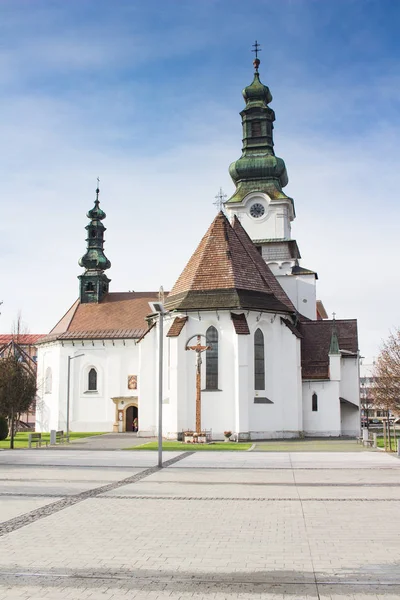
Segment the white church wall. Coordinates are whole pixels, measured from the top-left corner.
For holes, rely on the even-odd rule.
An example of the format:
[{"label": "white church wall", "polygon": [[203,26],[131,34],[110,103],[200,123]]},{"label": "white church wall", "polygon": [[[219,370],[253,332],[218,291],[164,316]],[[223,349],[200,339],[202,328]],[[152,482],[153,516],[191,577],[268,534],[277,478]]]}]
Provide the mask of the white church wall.
[{"label": "white church wall", "polygon": [[[185,398],[186,380],[185,355],[184,347],[179,337],[166,338],[167,354],[166,366],[167,368],[166,375],[168,391],[168,405],[164,405],[163,432],[166,437],[172,438],[176,438],[178,432],[185,428],[186,418],[186,405]],[[168,330],[172,322],[171,318],[166,324]],[[180,334],[184,336],[184,331]],[[178,368],[181,364],[182,368]]]},{"label": "white church wall", "polygon": [[[289,200],[272,201],[267,194],[259,192],[255,192],[247,195],[239,205],[231,205],[227,204],[226,207],[229,217],[235,214],[239,217],[242,225],[245,229],[252,240],[267,239],[290,239],[291,235],[291,218],[293,209]],[[256,218],[251,216],[250,209],[253,204],[261,204],[264,208],[264,212],[263,216]]]},{"label": "white church wall", "polygon": [[[329,436],[336,437],[341,435],[341,415],[340,402],[339,398],[340,394],[339,382],[327,380],[321,381],[312,380],[308,381],[303,381],[303,428],[305,436]],[[318,410],[313,412],[312,408],[312,397],[315,392],[317,394]]]},{"label": "white church wall", "polygon": [[[347,357],[341,359],[341,369],[340,396],[359,407],[360,403],[359,370],[358,357]],[[341,407],[342,413],[341,423],[342,429],[342,435],[355,436],[359,435],[360,427],[360,411],[353,407],[342,403]]]},{"label": "white church wall", "polygon": [[150,435],[156,435],[157,429],[158,412],[157,407],[157,395],[158,387],[157,383],[158,363],[158,328],[154,328],[138,343],[139,355],[140,392],[139,401],[139,434],[143,436]]},{"label": "white church wall", "polygon": [[[249,417],[249,427],[251,439],[294,437],[298,436],[302,426],[299,405],[300,400],[299,391],[299,357],[298,340],[281,321],[279,315],[265,315],[258,321],[259,314],[251,313],[248,317],[249,326],[251,333],[249,337],[249,391],[248,395]],[[264,335],[265,353],[265,390],[254,390],[254,334],[257,328],[261,329]],[[273,404],[263,403],[263,398],[271,400]]]},{"label": "white church wall", "polygon": [[252,399],[253,383],[251,379],[254,375],[254,370],[251,364],[251,352],[250,343],[253,338],[251,335],[237,335],[234,341],[234,358],[235,362],[233,370],[235,378],[235,425],[232,431],[242,434],[242,437],[249,437],[250,427],[249,421],[250,403]]},{"label": "white church wall", "polygon": [[[234,431],[235,425],[235,414],[234,405],[235,389],[234,366],[234,350],[233,339],[235,334],[229,311],[219,311],[218,316],[215,311],[201,313],[200,318],[196,314],[191,315],[186,328],[187,339],[191,336],[199,333],[205,336],[208,328],[211,326],[215,327],[218,333],[218,391],[206,390],[206,357],[204,352],[202,356],[202,428],[212,431],[213,437],[222,439],[224,431],[229,430]],[[190,420],[188,427],[194,427],[195,423],[196,365],[195,351],[187,351],[187,384],[186,391],[189,402],[188,416]],[[201,343],[205,345],[205,338],[201,338]]]},{"label": "white church wall", "polygon": [[[37,384],[38,390],[37,395],[35,432],[48,432],[52,429],[58,429],[59,411],[58,401],[60,386],[60,346],[55,342],[50,344],[42,345],[38,346],[37,373]],[[46,375],[47,369],[51,369],[51,388],[46,387]]]},{"label": "white church wall", "polygon": [[[138,351],[133,340],[104,340],[106,341],[97,340],[92,342],[84,342],[84,344],[74,348],[75,354],[83,353],[83,356],[71,361],[71,405],[70,412],[71,416],[70,427],[71,431],[112,431],[115,418],[115,405],[111,398],[125,398],[124,403],[128,404],[130,399],[138,397],[140,393],[140,380],[138,376],[138,390],[128,390],[128,375],[138,375],[139,362],[138,357]],[[88,390],[88,375],[91,368],[95,368],[97,375],[97,391]],[[71,352],[71,348],[66,348],[67,354]]]},{"label": "white church wall", "polygon": [[316,320],[316,281],[314,275],[307,275],[297,276],[280,274],[279,271],[274,272],[280,284],[283,288],[298,311],[303,315],[313,320]]},{"label": "white church wall", "polygon": [[[140,378],[138,378],[138,390],[128,390],[128,375],[138,374],[138,351],[133,340],[104,340],[95,340],[73,343],[69,341],[57,342],[39,348],[38,353],[38,380],[40,384],[39,376],[43,379],[43,370],[49,364],[53,365],[53,390],[51,395],[42,393],[39,404],[43,404],[43,411],[38,410],[37,423],[38,430],[43,431],[67,429],[67,374],[68,356],[73,357],[70,363],[70,431],[112,431],[115,418],[115,407],[112,397],[134,398],[140,394]],[[88,391],[88,371],[93,367],[97,372],[97,391]]]}]

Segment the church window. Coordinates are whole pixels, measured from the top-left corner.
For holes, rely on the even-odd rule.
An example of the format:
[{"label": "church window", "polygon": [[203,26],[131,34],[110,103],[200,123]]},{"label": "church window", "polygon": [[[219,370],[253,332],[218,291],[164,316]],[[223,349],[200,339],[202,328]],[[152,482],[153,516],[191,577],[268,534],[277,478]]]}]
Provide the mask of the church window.
[{"label": "church window", "polygon": [[253,121],[251,124],[252,137],[259,137],[262,135],[261,130],[261,121]]},{"label": "church window", "polygon": [[88,391],[97,391],[97,372],[95,368],[91,368],[89,371],[88,376]]},{"label": "church window", "polygon": [[51,393],[52,391],[52,371],[50,367],[47,367],[45,374],[45,393]]},{"label": "church window", "polygon": [[206,351],[206,390],[218,390],[218,333],[215,327],[211,326],[206,330],[206,344],[212,347]]},{"label": "church window", "polygon": [[94,290],[94,286],[92,282],[88,282],[86,286],[86,291],[89,292],[93,292]]},{"label": "church window", "polygon": [[316,393],[314,392],[312,396],[312,410],[313,412],[317,412],[318,410],[318,397]]},{"label": "church window", "polygon": [[92,230],[91,235],[92,238],[95,238],[96,236],[96,230]]},{"label": "church window", "polygon": [[254,384],[255,390],[265,390],[265,357],[264,340],[264,336],[261,330],[257,329],[254,336]]}]

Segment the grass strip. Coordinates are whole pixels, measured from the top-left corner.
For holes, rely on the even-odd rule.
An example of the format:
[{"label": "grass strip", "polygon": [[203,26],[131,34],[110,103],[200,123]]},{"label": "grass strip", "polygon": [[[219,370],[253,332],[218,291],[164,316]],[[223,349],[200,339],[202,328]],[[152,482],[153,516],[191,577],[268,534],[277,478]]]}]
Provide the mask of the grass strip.
[{"label": "grass strip", "polygon": [[[197,451],[247,451],[252,445],[251,443],[221,442],[215,442],[207,444],[188,444],[176,441],[163,441],[162,449],[166,451],[188,451],[192,452]],[[158,444],[155,440],[142,445],[125,448],[125,450],[135,450],[133,451],[149,450],[153,451],[158,450]]]}]

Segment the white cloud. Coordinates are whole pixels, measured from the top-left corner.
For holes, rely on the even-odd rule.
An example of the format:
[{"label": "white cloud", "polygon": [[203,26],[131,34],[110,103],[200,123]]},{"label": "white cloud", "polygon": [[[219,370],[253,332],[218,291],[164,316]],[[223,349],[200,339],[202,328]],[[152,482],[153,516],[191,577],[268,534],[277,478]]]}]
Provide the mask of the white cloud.
[{"label": "white cloud", "polygon": [[[32,332],[47,332],[77,297],[79,268],[76,261],[85,252],[85,213],[92,205],[97,174],[101,179],[101,201],[107,214],[106,253],[113,265],[109,272],[112,290],[171,288],[215,214],[214,197],[221,185],[228,194],[234,190],[228,174],[228,164],[240,156],[240,84],[250,83],[251,72],[230,69],[222,78],[217,69],[208,74],[198,71],[171,88],[151,77],[102,84],[89,78],[81,88],[69,79],[63,89],[34,88],[13,90],[0,98],[2,115],[0,126],[0,198],[2,219],[0,225],[1,310],[0,329],[7,333],[19,307]],[[345,76],[320,83],[307,77],[297,63],[288,67],[285,78],[272,63],[270,69],[277,121],[275,133],[276,152],[286,160],[290,182],[287,192],[295,198],[297,217],[292,229],[306,265],[319,273],[318,293],[329,312],[336,311],[338,318],[359,317],[360,349],[368,356],[376,355],[378,343],[397,322],[395,312],[389,308],[399,294],[395,246],[399,209],[397,203],[399,151],[397,145],[399,131],[390,118],[390,110],[371,121],[365,102],[391,101],[397,91],[396,69],[384,72],[375,85],[347,81]],[[186,29],[184,43],[175,36],[179,29],[165,31],[166,45],[159,44],[147,60],[152,38],[122,36],[115,44],[115,29],[102,36],[95,27],[88,36],[44,36],[32,45],[28,39],[11,53],[0,55],[6,77],[22,86],[28,73],[53,73],[58,69],[92,74],[113,64],[150,60],[150,65],[163,50],[167,56],[180,55],[187,42],[192,50],[208,43],[201,27],[193,33]]]}]

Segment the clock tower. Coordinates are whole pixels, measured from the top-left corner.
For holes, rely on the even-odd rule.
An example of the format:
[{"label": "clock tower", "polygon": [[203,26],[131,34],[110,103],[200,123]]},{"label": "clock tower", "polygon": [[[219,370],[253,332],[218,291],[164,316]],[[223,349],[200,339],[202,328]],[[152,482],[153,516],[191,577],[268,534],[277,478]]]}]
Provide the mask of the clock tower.
[{"label": "clock tower", "polygon": [[246,104],[241,113],[243,133],[242,156],[230,165],[229,171],[236,188],[234,193],[225,203],[226,212],[232,217],[236,215],[268,265],[299,311],[310,318],[316,318],[315,280],[318,274],[308,269],[304,269],[299,265],[300,253],[296,241],[291,236],[291,224],[295,217],[294,201],[282,191],[289,181],[284,160],[275,155],[273,137],[273,125],[276,115],[269,105],[272,100],[271,91],[260,80],[259,71],[260,61],[258,57],[259,45],[256,41],[254,45],[256,57],[254,61],[254,80],[242,92]]},{"label": "clock tower", "polygon": [[225,205],[228,214],[237,216],[266,261],[290,261],[290,268],[300,256],[295,240],[291,240],[291,222],[295,219],[294,201],[282,191],[289,181],[284,160],[274,155],[273,124],[275,120],[275,112],[269,107],[272,97],[269,88],[261,83],[258,70],[260,63],[258,56],[259,46],[256,41],[255,47],[256,57],[253,63],[255,69],[253,82],[242,91],[246,105],[240,114],[242,118],[243,136],[242,156],[230,165],[229,172],[236,186],[235,192]]}]

